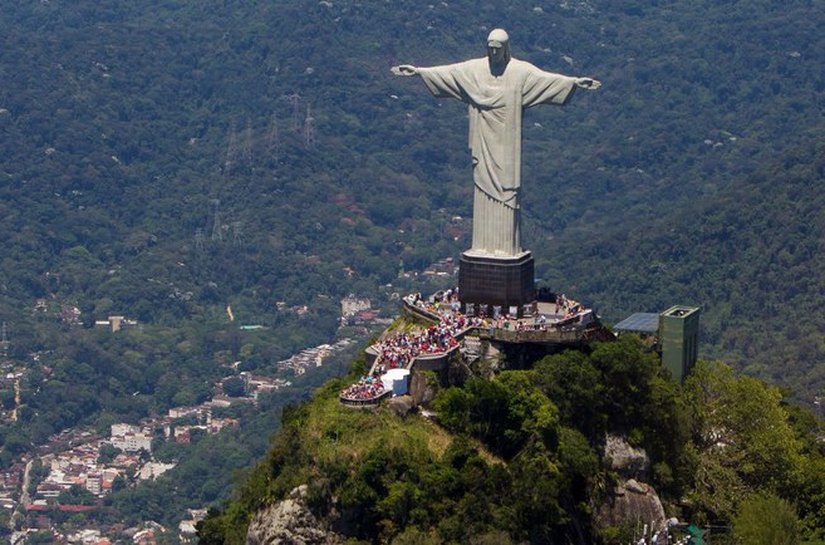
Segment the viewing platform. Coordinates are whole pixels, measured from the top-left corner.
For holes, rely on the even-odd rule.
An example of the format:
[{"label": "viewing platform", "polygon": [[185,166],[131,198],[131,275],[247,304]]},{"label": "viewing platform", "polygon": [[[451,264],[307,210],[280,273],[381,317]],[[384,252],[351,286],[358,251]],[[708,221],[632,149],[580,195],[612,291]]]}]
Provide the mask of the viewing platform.
[{"label": "viewing platform", "polygon": [[[501,316],[496,318],[466,317],[468,326],[456,337],[460,339],[468,334],[476,336],[483,340],[490,340],[507,343],[527,343],[553,345],[574,345],[595,340],[612,340],[612,334],[602,326],[594,312],[575,301],[566,298],[561,303],[535,302],[533,314],[520,318]],[[403,300],[403,312],[412,318],[437,323],[440,318],[440,308],[431,302],[423,302],[407,296]],[[438,300],[438,292],[434,297]]]},{"label": "viewing platform", "polygon": [[365,350],[370,369],[369,374],[341,393],[340,401],[347,406],[374,406],[394,392],[383,383],[389,372],[404,370],[406,381],[413,371],[446,371],[455,352],[461,349],[464,338],[469,335],[480,340],[509,345],[529,345],[548,348],[573,347],[599,340],[613,340],[613,334],[602,326],[594,312],[575,301],[560,295],[554,303],[536,302],[532,305],[533,312],[520,317],[501,315],[493,317],[467,316],[461,313],[457,290],[439,291],[425,300],[418,293],[403,297],[403,314],[422,325],[416,329],[390,334]]},{"label": "viewing platform", "polygon": [[373,396],[365,398],[353,397],[348,397],[343,393],[338,397],[341,404],[354,408],[371,408],[379,405],[382,400],[392,396],[392,390],[383,390],[382,392]]}]

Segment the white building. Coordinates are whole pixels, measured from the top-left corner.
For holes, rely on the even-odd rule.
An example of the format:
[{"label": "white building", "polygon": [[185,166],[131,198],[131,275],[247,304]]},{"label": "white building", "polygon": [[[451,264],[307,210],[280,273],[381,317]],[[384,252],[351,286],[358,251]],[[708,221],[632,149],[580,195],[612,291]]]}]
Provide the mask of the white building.
[{"label": "white building", "polygon": [[102,475],[99,473],[89,473],[86,478],[85,487],[89,492],[95,495],[100,495],[102,490]]},{"label": "white building", "polygon": [[140,431],[138,427],[130,424],[124,423],[120,423],[116,424],[111,424],[111,436],[121,436],[125,435],[129,433],[134,433]]},{"label": "white building", "polygon": [[139,432],[138,434],[128,434],[121,436],[112,436],[111,441],[112,445],[117,448],[126,452],[137,452],[142,449],[148,452],[151,452],[151,447],[152,437]]},{"label": "white building", "polygon": [[371,302],[369,298],[358,298],[351,294],[349,296],[341,300],[341,315],[345,317],[350,316],[362,311],[371,309]]},{"label": "white building", "polygon": [[113,446],[125,452],[137,452],[142,449],[148,452],[151,452],[152,433],[147,429],[142,429],[138,427],[127,424],[112,424],[112,433],[110,441]]},{"label": "white building", "polygon": [[167,471],[175,467],[174,463],[149,462],[140,469],[137,475],[139,480],[155,479]]}]

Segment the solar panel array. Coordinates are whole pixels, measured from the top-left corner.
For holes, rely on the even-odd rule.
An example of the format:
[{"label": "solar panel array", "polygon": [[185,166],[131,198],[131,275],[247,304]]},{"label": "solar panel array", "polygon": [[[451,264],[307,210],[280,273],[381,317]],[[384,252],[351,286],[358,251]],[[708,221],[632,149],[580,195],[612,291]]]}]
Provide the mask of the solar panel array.
[{"label": "solar panel array", "polygon": [[659,326],[659,315],[656,313],[635,313],[614,326],[614,330],[621,331],[639,332],[646,333],[656,333]]}]

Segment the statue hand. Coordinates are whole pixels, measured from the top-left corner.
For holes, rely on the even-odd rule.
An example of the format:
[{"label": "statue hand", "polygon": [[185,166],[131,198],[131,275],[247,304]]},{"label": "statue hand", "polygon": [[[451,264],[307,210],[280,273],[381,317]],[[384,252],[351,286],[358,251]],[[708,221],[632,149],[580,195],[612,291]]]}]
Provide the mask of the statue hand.
[{"label": "statue hand", "polygon": [[395,66],[391,67],[391,71],[394,75],[403,76],[413,76],[418,74],[418,69],[414,66],[407,64]]},{"label": "statue hand", "polygon": [[581,77],[576,79],[575,83],[578,87],[590,90],[595,90],[601,87],[601,82],[592,78],[586,77]]}]

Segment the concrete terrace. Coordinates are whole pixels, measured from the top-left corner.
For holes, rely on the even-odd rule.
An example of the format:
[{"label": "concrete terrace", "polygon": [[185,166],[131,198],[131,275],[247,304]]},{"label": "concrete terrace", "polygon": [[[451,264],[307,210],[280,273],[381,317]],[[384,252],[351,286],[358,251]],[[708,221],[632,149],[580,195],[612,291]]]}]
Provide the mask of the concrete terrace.
[{"label": "concrete terrace", "polygon": [[389,393],[383,389],[381,378],[388,369],[425,370],[440,371],[446,369],[454,352],[461,348],[465,336],[470,335],[481,340],[507,344],[527,344],[551,346],[575,346],[595,340],[605,340],[612,335],[600,323],[594,312],[580,303],[562,296],[558,297],[555,303],[536,302],[533,314],[520,318],[503,315],[494,317],[466,316],[459,311],[460,305],[456,290],[445,290],[425,300],[418,294],[407,295],[403,300],[403,313],[428,325],[414,331],[391,334],[365,349],[371,367],[368,375],[341,393],[340,399],[342,403],[359,406],[376,404]]}]

